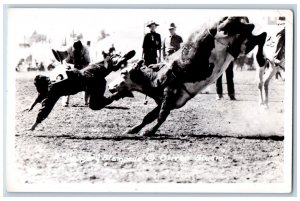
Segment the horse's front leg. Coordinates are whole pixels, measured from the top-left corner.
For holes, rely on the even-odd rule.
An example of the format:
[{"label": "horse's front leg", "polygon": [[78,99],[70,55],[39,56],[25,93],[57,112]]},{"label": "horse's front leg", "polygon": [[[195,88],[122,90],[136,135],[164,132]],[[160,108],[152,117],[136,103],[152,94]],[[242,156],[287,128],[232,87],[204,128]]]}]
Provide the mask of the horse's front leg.
[{"label": "horse's front leg", "polygon": [[260,68],[257,68],[257,77],[258,75],[257,79],[258,77],[257,82],[258,82],[257,85],[259,92],[259,103],[261,106],[264,102],[263,95],[263,79],[264,69],[266,68],[262,67],[258,67]]},{"label": "horse's front leg", "polygon": [[258,45],[258,49],[256,55],[256,59],[259,66],[257,69],[258,86],[259,94],[259,104],[262,105],[263,105],[264,101],[263,96],[263,80],[266,62],[266,60],[263,50],[267,35],[266,32],[263,32],[263,33],[257,36],[253,36],[248,39],[247,45],[247,49],[246,53],[248,53],[253,50],[253,48],[257,45]]},{"label": "horse's front leg", "polygon": [[271,79],[276,73],[276,71],[277,73],[279,69],[274,64],[270,62],[270,66],[268,70],[265,74],[264,77],[264,87],[265,95],[264,104],[267,109],[268,107],[268,99],[269,101],[268,96],[269,98],[268,87]]},{"label": "horse's front leg", "polygon": [[159,105],[156,107],[145,116],[142,122],[124,132],[123,134],[135,134],[139,132],[143,127],[152,122],[158,117],[160,111],[161,105]]},{"label": "horse's front leg", "polygon": [[164,94],[164,98],[160,108],[159,108],[158,112],[159,112],[157,120],[157,123],[152,127],[146,130],[141,134],[144,136],[152,136],[156,133],[159,128],[164,122],[167,118],[170,113],[171,109],[173,108],[172,105],[172,93],[170,89],[165,89]]}]

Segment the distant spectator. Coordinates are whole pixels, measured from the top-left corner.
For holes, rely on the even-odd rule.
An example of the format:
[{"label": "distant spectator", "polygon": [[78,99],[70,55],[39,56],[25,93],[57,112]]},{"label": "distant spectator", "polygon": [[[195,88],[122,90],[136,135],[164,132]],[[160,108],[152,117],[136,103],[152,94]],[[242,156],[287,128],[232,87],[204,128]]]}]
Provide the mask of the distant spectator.
[{"label": "distant spectator", "polygon": [[115,51],[116,51],[113,43],[112,45],[109,49],[108,52],[102,51],[102,54],[104,59],[109,56],[112,56],[116,54]]},{"label": "distant spectator", "polygon": [[90,59],[88,47],[83,45],[79,39],[78,41],[74,42],[73,46],[72,46],[67,50],[68,54],[68,56],[65,60],[67,63],[74,64],[74,68],[79,69],[79,70],[89,65],[90,61]]},{"label": "distant spectator", "polygon": [[[90,57],[88,47],[82,44],[83,43],[79,40],[75,42],[74,42],[73,46],[67,49],[68,50],[63,52],[52,50],[52,51],[56,59],[61,62],[64,60],[65,62],[70,64],[74,64],[74,68],[80,70],[86,67],[90,64]],[[66,108],[69,104],[69,96],[63,98],[63,106],[66,106]],[[89,96],[85,91],[84,94],[85,105],[88,105],[88,102]]]},{"label": "distant spectator", "polygon": [[115,54],[116,49],[115,48],[113,43],[111,47],[110,47],[108,52],[109,56],[113,56],[111,55]]},{"label": "distant spectator", "polygon": [[[277,33],[276,37],[277,37],[275,54],[274,56],[274,60],[275,64],[284,68],[285,66],[285,17],[281,16],[278,20],[278,26],[281,30]],[[278,79],[279,75],[281,78],[281,74],[280,72],[276,72],[275,78]]]},{"label": "distant spectator", "polygon": [[160,34],[156,33],[156,29],[159,24],[158,24],[153,21],[152,21],[146,26],[150,28],[150,32],[145,35],[143,42],[143,58],[145,61],[145,65],[148,66],[151,64],[155,64],[161,61],[161,38]]},{"label": "distant spectator", "polygon": [[43,63],[44,62],[40,62],[39,67],[39,71],[45,71],[45,67]]},{"label": "distant spectator", "polygon": [[169,29],[170,35],[167,37],[165,39],[163,43],[163,55],[164,59],[165,59],[172,54],[180,49],[182,42],[183,42],[182,37],[176,34],[176,27],[174,23],[171,23]]}]

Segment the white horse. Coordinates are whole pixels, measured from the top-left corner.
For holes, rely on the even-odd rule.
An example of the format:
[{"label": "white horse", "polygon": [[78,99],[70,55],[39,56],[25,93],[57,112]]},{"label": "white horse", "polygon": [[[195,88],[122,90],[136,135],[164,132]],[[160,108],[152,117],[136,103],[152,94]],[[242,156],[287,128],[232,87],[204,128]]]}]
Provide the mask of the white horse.
[{"label": "white horse", "polygon": [[269,95],[268,91],[269,87],[269,84],[273,76],[277,74],[280,74],[282,80],[284,80],[285,70],[285,29],[283,29],[275,36],[277,37],[275,41],[270,39],[268,41],[265,46],[264,51],[264,52],[266,59],[266,64],[264,67],[260,67],[258,70],[258,79],[259,99],[259,103],[266,108],[268,108]]}]

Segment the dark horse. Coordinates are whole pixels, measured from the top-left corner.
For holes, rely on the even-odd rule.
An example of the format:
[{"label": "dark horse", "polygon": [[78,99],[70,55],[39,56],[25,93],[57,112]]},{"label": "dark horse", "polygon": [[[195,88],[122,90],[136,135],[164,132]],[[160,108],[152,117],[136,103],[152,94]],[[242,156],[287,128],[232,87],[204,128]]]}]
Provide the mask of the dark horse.
[{"label": "dark horse", "polygon": [[263,48],[267,34],[264,32],[257,36],[252,34],[255,25],[244,21],[245,17],[224,17],[213,25],[205,27],[191,34],[188,40],[178,52],[174,53],[166,63],[153,64],[150,69],[144,65],[142,60],[134,64],[123,69],[118,79],[109,86],[111,92],[136,91],[143,93],[154,99],[158,106],[146,115],[141,123],[129,129],[126,133],[134,134],[139,132],[143,127],[157,119],[157,123],[152,127],[144,132],[143,135],[153,135],[166,119],[172,110],[183,106],[200,91],[216,80],[227,68],[229,64],[242,54],[246,54],[258,46],[258,50],[256,56],[257,61],[260,67],[264,67],[266,60],[263,54]]}]

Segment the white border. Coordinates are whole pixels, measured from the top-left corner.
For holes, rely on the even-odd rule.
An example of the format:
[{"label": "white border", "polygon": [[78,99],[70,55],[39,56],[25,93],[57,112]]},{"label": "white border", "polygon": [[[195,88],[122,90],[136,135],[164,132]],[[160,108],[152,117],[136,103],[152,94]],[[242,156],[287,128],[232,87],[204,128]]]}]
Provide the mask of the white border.
[{"label": "white border", "polygon": [[[284,185],[278,184],[253,184],[254,186],[249,188],[250,184],[183,184],[179,185],[165,184],[141,184],[124,185],[114,184],[111,186],[107,184],[99,185],[92,185],[84,184],[86,189],[84,191],[81,185],[74,185],[70,184],[66,185],[51,185],[51,191],[49,191],[49,185],[43,186],[28,185],[8,184],[14,186],[14,190],[20,192],[96,192],[173,192],[250,192],[255,192],[284,193],[290,192],[291,182],[291,174],[286,174]],[[292,71],[288,72],[290,68],[286,67],[287,71],[286,80],[291,80],[286,82],[286,97],[291,97],[285,100],[286,104],[285,106],[285,138],[284,142],[285,164],[285,173],[291,172],[291,151],[292,139],[291,120],[292,104],[289,104],[292,96]],[[14,91],[15,93],[14,70],[12,70],[7,68],[8,84],[9,89],[8,92],[8,103],[7,134],[13,134],[15,126],[14,127],[15,108],[14,106],[15,102]],[[14,138],[14,134],[13,137],[7,135],[7,142],[8,148],[6,152],[7,154],[7,159],[11,159],[11,157],[14,152],[13,146]],[[7,160],[7,177],[16,177],[14,170],[14,165],[11,160]],[[286,43],[286,55],[292,55],[292,44],[293,40],[292,37],[288,37]],[[239,13],[245,14],[245,10],[233,10],[229,11],[227,10],[230,15],[239,15]],[[286,33],[287,37],[292,35],[292,26],[287,26]],[[286,59],[286,65],[292,67],[292,59]],[[288,12],[288,16],[292,17],[290,12]],[[288,136],[286,133],[291,133]],[[261,10],[256,12],[262,12]]]}]

